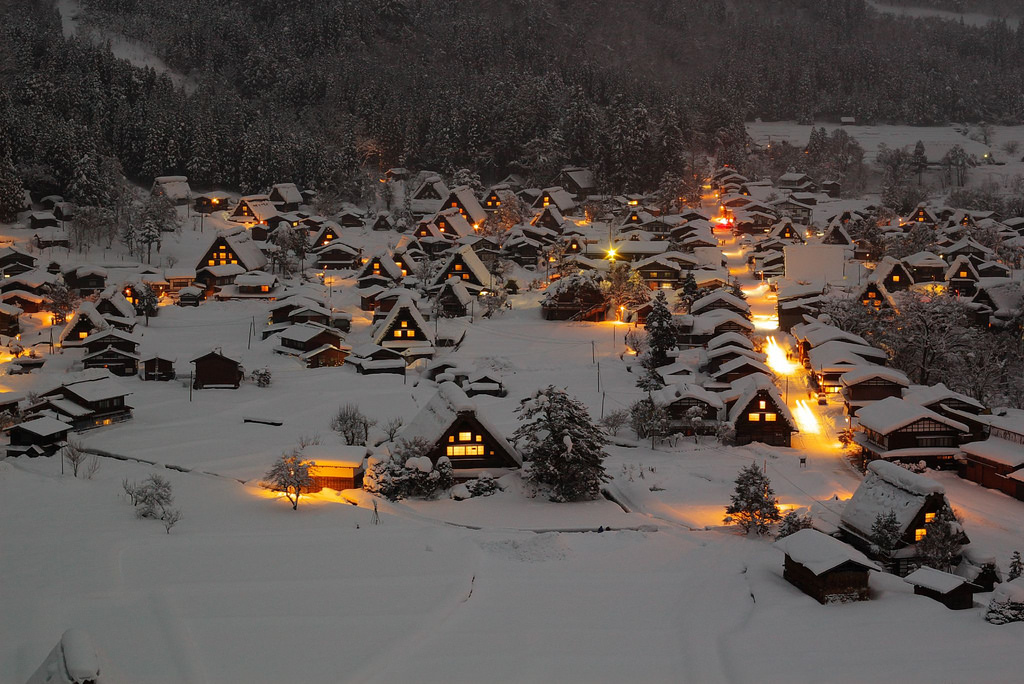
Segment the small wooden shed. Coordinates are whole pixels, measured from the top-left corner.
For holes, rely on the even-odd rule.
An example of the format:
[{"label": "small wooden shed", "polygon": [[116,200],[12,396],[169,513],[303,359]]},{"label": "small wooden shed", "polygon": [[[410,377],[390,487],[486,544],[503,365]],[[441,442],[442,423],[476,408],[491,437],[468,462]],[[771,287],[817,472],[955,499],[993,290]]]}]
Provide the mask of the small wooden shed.
[{"label": "small wooden shed", "polygon": [[880,571],[879,567],[854,548],[836,539],[814,529],[804,529],[775,542],[774,546],[786,553],[783,578],[823,604],[864,600],[868,599],[868,575],[870,570]]},{"label": "small wooden shed", "polygon": [[235,389],[239,387],[244,374],[242,366],[239,362],[229,358],[217,351],[212,351],[190,362],[195,364],[195,373],[193,383],[193,389],[216,388],[226,388]]},{"label": "small wooden shed", "polygon": [[905,581],[913,585],[915,594],[929,597],[941,603],[950,609],[955,610],[969,609],[973,607],[973,595],[976,588],[965,578],[929,567],[923,566],[906,576]]},{"label": "small wooden shed", "polygon": [[306,447],[303,451],[303,458],[314,463],[310,470],[310,475],[314,483],[306,493],[318,492],[325,488],[340,491],[346,489],[361,489],[368,449],[364,446],[346,445],[333,447],[315,446]]}]

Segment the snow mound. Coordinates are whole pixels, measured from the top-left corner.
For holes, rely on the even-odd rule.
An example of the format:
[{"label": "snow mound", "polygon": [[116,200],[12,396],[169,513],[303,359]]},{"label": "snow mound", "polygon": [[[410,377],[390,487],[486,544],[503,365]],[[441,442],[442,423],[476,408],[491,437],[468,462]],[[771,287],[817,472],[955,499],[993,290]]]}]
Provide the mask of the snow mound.
[{"label": "snow mound", "polygon": [[569,556],[569,548],[559,533],[549,532],[522,539],[511,539],[481,543],[481,547],[488,552],[505,559],[522,562],[542,562],[556,560],[563,560]]}]

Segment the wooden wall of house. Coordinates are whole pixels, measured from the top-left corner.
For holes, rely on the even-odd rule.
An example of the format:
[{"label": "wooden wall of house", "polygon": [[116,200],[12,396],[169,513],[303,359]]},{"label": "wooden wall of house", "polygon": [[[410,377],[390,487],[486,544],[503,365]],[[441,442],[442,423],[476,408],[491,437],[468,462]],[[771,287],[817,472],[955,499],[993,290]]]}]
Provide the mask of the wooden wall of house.
[{"label": "wooden wall of house", "polygon": [[951,610],[961,610],[973,608],[973,593],[969,584],[965,583],[948,593],[942,594],[934,590],[915,585],[914,592],[917,595],[925,596],[941,603]]},{"label": "wooden wall of house", "polygon": [[194,388],[199,389],[208,386],[229,386],[238,387],[241,379],[241,372],[237,364],[229,360],[210,357],[200,359],[195,362]]},{"label": "wooden wall of house", "polygon": [[785,559],[783,577],[788,581],[823,604],[835,599],[848,600],[868,600],[868,571],[842,567],[837,570],[816,575],[803,565],[793,560],[787,555]]},{"label": "wooden wall of house", "polygon": [[[429,456],[434,464],[442,456],[448,456],[454,469],[501,468],[518,467],[518,464],[511,460],[498,445],[494,438],[473,415],[460,415],[446,432]],[[482,447],[480,454],[458,453],[458,447],[478,446]],[[460,439],[460,433],[469,433],[473,438],[468,442]],[[475,440],[477,435],[481,437],[480,441]]]}]

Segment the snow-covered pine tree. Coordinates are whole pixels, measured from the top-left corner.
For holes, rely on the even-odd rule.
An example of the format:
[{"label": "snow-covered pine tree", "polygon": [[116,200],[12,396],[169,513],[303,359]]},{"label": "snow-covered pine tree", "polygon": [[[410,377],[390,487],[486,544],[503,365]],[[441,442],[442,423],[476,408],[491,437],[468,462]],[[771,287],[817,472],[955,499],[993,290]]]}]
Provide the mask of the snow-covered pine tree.
[{"label": "snow-covered pine tree", "polygon": [[60,324],[65,323],[69,315],[77,309],[80,300],[76,294],[64,283],[58,281],[49,286],[46,296],[45,309],[54,314],[54,324]]},{"label": "snow-covered pine tree", "polygon": [[881,556],[890,557],[901,539],[902,532],[894,510],[890,510],[884,513],[879,513],[874,520],[870,534],[870,540]]},{"label": "snow-covered pine tree", "polygon": [[158,306],[158,297],[151,287],[147,283],[141,282],[134,286],[134,296],[136,312],[145,316],[145,325],[148,325],[150,316],[156,315]]},{"label": "snow-covered pine tree", "polygon": [[771,523],[779,521],[781,517],[777,502],[769,478],[755,463],[742,468],[735,482],[736,486],[731,498],[731,503],[726,509],[726,522],[737,522],[748,535],[752,530],[760,535],[768,532]]},{"label": "snow-covered pine tree", "polygon": [[17,217],[17,213],[22,210],[24,202],[22,183],[10,161],[3,158],[0,162],[0,220],[5,222],[14,221]]},{"label": "snow-covered pine tree", "polygon": [[315,465],[315,462],[303,459],[300,450],[293,450],[289,453],[283,453],[274,463],[264,477],[264,486],[274,491],[282,492],[292,505],[293,510],[297,510],[300,498],[304,489],[308,489],[314,483],[310,473],[310,468]]},{"label": "snow-covered pine tree", "polygon": [[653,305],[645,324],[648,336],[651,364],[655,367],[659,367],[668,363],[668,351],[676,346],[675,326],[672,319],[672,315],[667,305],[666,297],[663,290],[659,290],[655,296]]},{"label": "snow-covered pine tree", "polygon": [[1024,564],[1022,564],[1021,553],[1015,550],[1012,555],[1007,574],[1007,580],[1011,581],[1020,577],[1024,574]]},{"label": "snow-covered pine tree", "polygon": [[933,520],[925,525],[926,534],[917,544],[917,550],[925,565],[946,572],[951,572],[960,560],[963,535],[962,526],[948,504],[938,511]]},{"label": "snow-covered pine tree", "polygon": [[526,473],[529,480],[550,487],[550,500],[562,502],[594,499],[599,495],[601,483],[607,480],[603,463],[605,457],[604,448],[607,441],[604,431],[593,423],[585,406],[568,395],[564,390],[549,386],[526,398],[516,411],[521,424],[512,436],[522,453],[527,466]]},{"label": "snow-covered pine tree", "polygon": [[787,513],[782,519],[779,525],[776,539],[781,539],[803,529],[811,528],[813,523],[810,515],[801,515],[795,510]]}]

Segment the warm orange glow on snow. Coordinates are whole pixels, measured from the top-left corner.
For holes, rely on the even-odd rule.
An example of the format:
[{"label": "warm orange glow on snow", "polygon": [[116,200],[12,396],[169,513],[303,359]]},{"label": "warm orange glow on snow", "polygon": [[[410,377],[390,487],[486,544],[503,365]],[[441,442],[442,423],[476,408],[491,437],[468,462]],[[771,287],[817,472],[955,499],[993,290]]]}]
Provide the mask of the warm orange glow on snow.
[{"label": "warm orange glow on snow", "polygon": [[788,359],[785,351],[777,342],[773,335],[767,339],[766,344],[763,350],[767,357],[767,365],[778,375],[783,376],[795,374],[800,365]]},{"label": "warm orange glow on snow", "polygon": [[794,417],[797,423],[798,430],[804,434],[820,434],[821,428],[817,416],[808,404],[806,400],[797,400],[794,413]]}]

